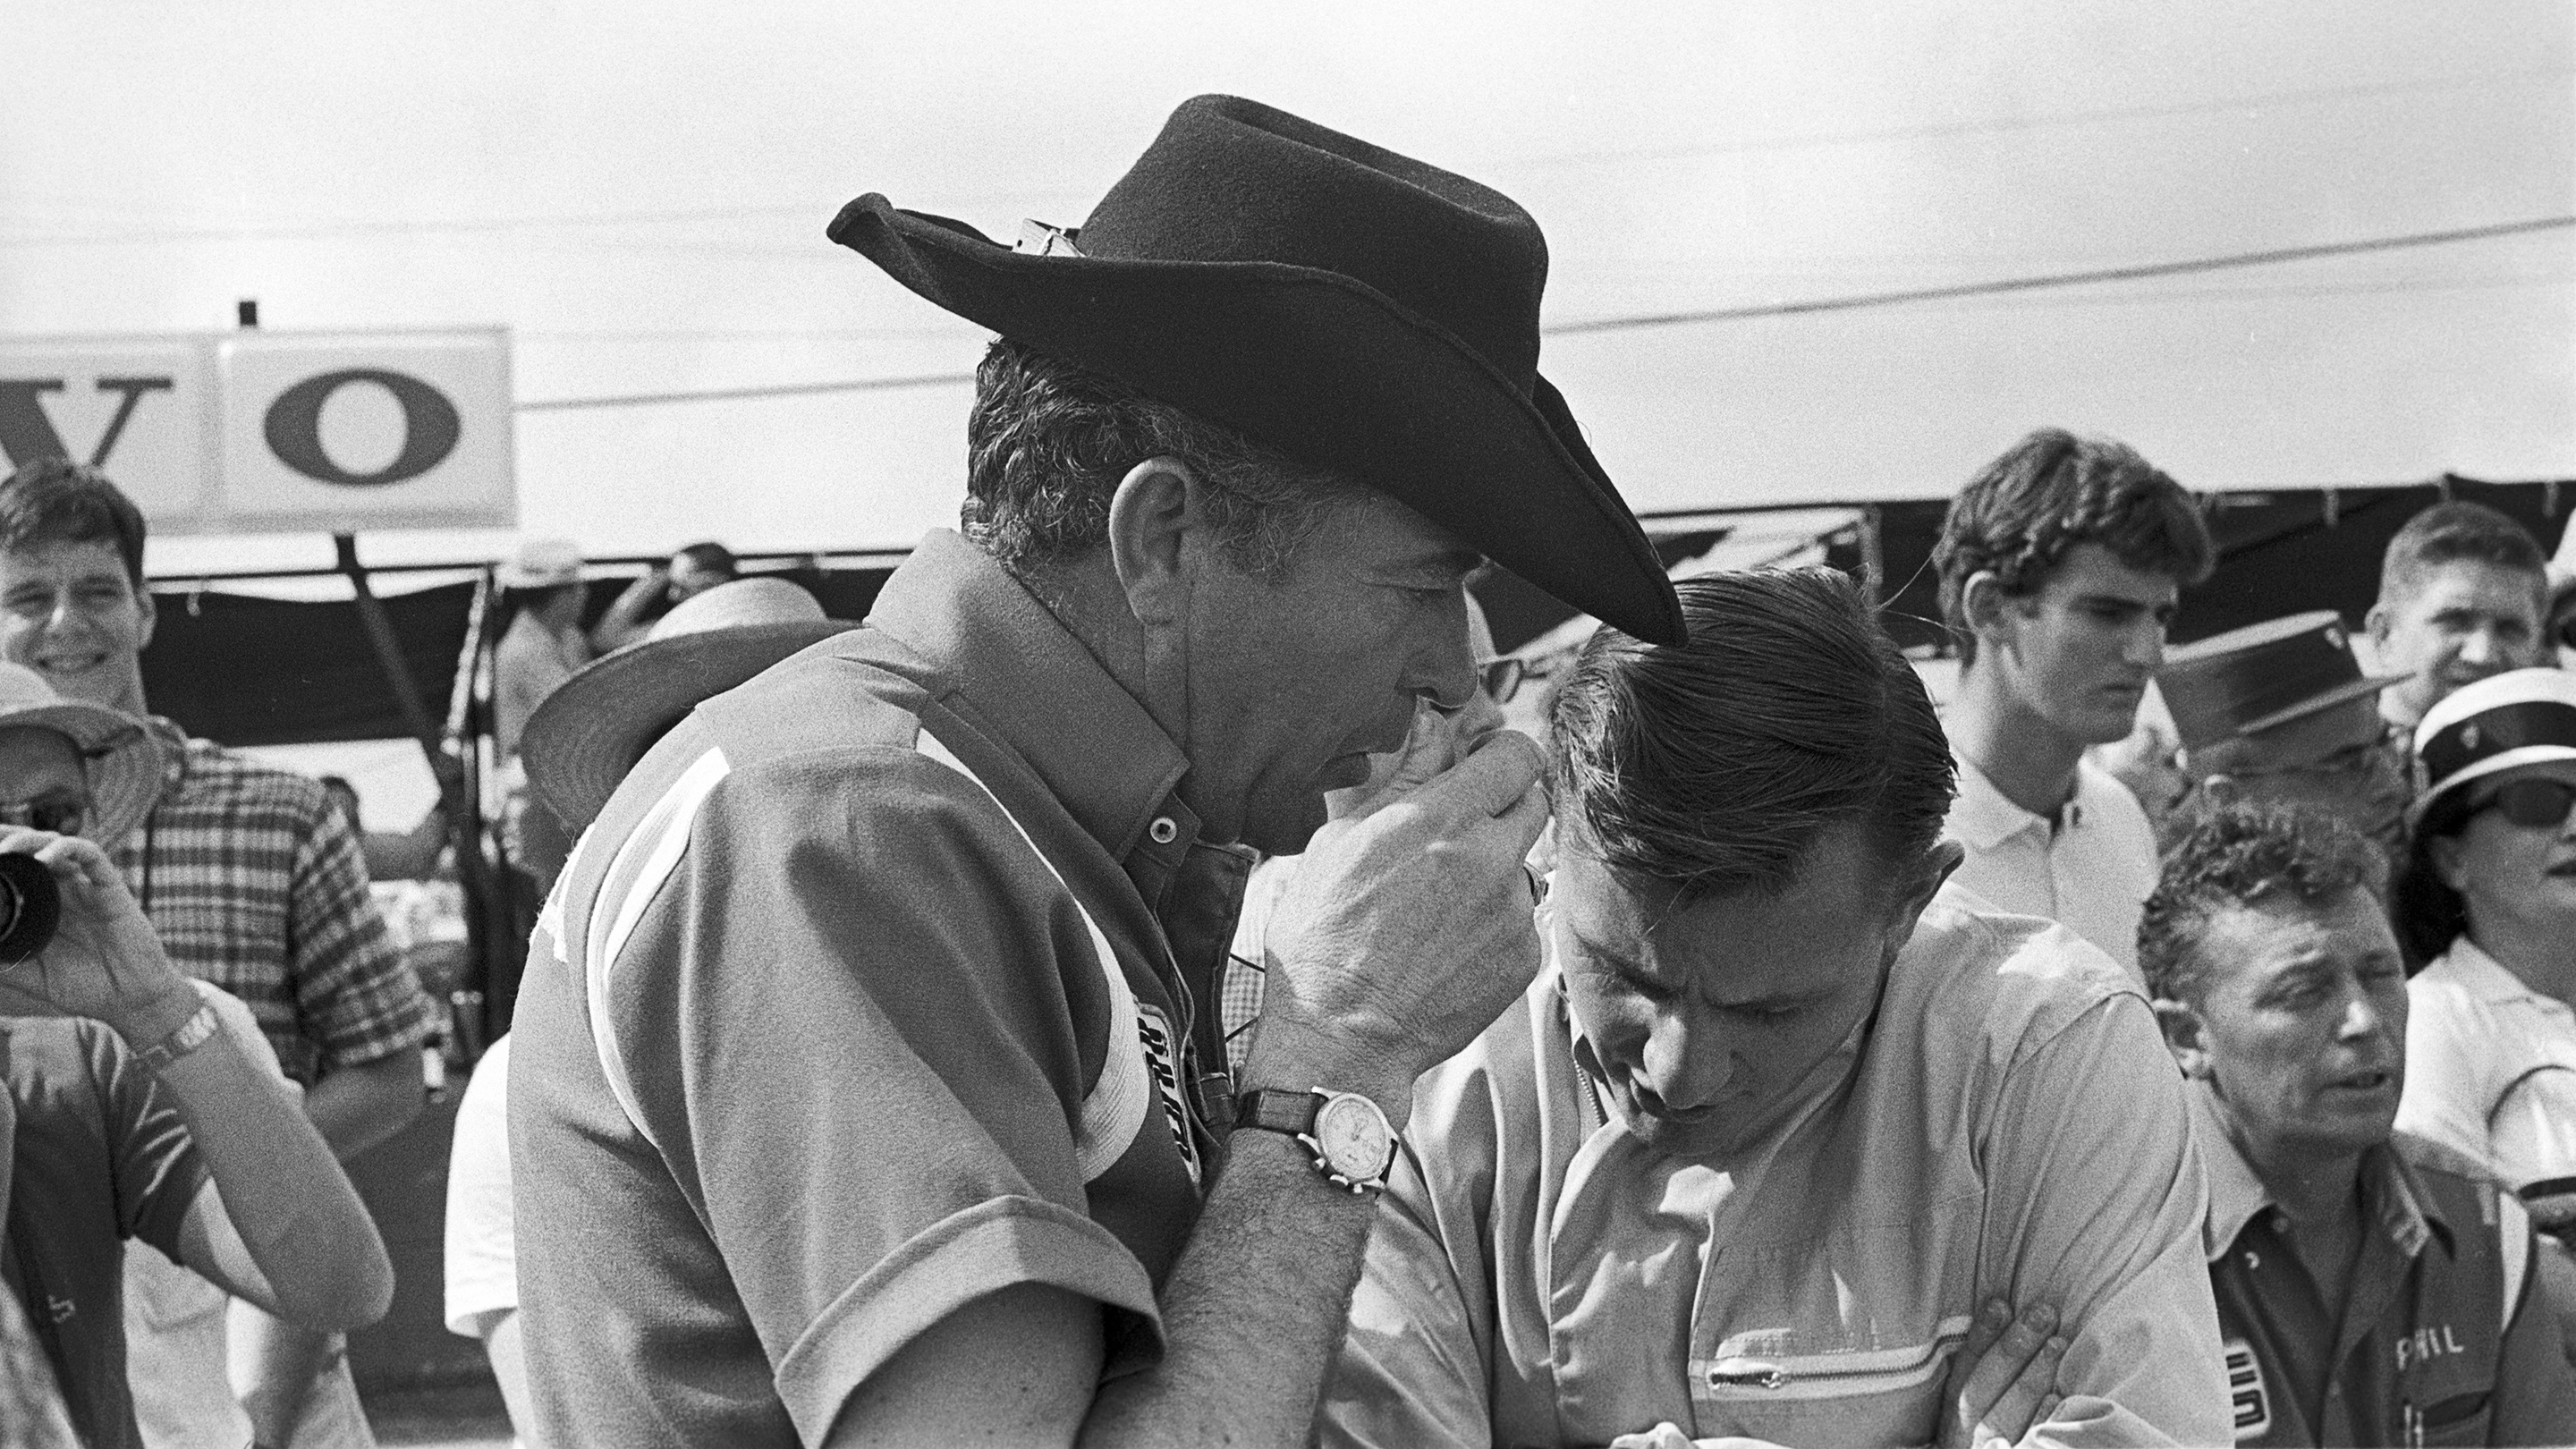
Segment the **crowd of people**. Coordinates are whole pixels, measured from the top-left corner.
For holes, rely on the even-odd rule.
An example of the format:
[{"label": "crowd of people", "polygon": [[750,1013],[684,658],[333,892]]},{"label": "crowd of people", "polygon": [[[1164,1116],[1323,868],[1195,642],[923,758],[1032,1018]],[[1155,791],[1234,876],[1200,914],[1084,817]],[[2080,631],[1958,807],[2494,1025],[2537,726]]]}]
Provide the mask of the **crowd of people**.
[{"label": "crowd of people", "polygon": [[[2575,591],[2520,522],[2472,502],[2439,503],[2397,532],[2359,638],[2328,608],[2166,647],[2177,606],[2217,560],[2202,501],[2127,445],[2044,427],[1990,462],[1953,499],[1933,564],[1959,671],[1945,701],[1889,636],[1866,583],[1821,566],[1669,576],[1536,364],[1545,247],[1531,218],[1491,188],[1249,101],[1192,100],[1077,230],[1030,224],[1015,246],[862,196],[830,231],[914,292],[998,334],[978,373],[961,528],[925,537],[857,625],[710,544],[685,548],[589,622],[578,550],[542,540],[511,558],[493,693],[511,859],[544,885],[513,1030],[482,1057],[459,1110],[447,1203],[446,1318],[483,1344],[527,1443],[1445,1446],[2576,1443],[2576,759]],[[61,883],[60,935],[0,977],[0,1058],[9,1083],[0,1417],[13,1444],[363,1444],[338,1334],[384,1311],[391,1270],[339,1166],[416,1111],[428,1003],[365,902],[368,863],[418,857],[422,840],[361,837],[322,784],[258,766],[148,714],[136,657],[152,635],[140,515],[94,470],[48,461],[0,482],[0,853],[33,856]],[[1601,622],[1569,652],[1501,654],[1465,583],[1491,559]]]}]

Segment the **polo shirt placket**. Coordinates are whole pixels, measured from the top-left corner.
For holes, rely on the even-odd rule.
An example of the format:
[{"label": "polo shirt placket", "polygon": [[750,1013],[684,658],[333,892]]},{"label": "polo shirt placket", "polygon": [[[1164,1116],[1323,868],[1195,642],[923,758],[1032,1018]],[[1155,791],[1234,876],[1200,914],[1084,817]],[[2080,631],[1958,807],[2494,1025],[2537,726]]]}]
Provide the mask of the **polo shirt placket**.
[{"label": "polo shirt placket", "polygon": [[1996,909],[2058,921],[2108,954],[2138,982],[2135,937],[2144,902],[2157,882],[2157,858],[2153,832],[2139,803],[2118,780],[2085,761],[2078,762],[2075,793],[2055,820],[2026,811],[2003,794],[1981,769],[1955,753],[1959,790],[1944,827],[1944,836],[1961,843],[1967,854],[1952,880]]}]

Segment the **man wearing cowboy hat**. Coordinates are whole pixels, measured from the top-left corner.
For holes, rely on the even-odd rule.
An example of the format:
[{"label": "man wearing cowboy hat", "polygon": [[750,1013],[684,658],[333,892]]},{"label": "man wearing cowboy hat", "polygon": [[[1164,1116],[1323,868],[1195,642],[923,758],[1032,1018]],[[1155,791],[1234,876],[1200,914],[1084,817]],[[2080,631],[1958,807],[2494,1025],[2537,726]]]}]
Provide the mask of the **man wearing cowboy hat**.
[{"label": "man wearing cowboy hat", "polygon": [[[26,918],[44,913],[22,882],[7,892],[8,943],[0,946],[0,1289],[0,1425],[12,1445],[141,1445],[144,1441],[126,1376],[127,1310],[122,1241],[136,1240],[263,1309],[317,1330],[343,1330],[375,1320],[391,1299],[392,1271],[372,1223],[242,1005],[177,971],[96,839],[121,839],[152,807],[162,785],[162,750],[140,721],[92,703],[62,700],[34,670],[0,662],[0,853],[33,857],[52,869],[61,915],[22,945]],[[235,1444],[251,1433],[218,1376],[213,1397],[186,1410],[203,1421],[230,1419]]]},{"label": "man wearing cowboy hat", "polygon": [[[539,927],[514,1038],[510,1127],[532,1389],[545,1437],[599,1443],[1302,1443],[1418,1073],[1464,1044],[1530,980],[1538,961],[1522,859],[1545,815],[1536,746],[1506,731],[1375,813],[1323,828],[1322,798],[1404,739],[1420,697],[1459,706],[1473,686],[1461,581],[1483,555],[1643,638],[1677,639],[1679,610],[1654,554],[1537,365],[1544,244],[1527,214],[1489,188],[1252,102],[1209,96],[1187,102],[1078,232],[1031,225],[1017,250],[866,195],[830,231],[924,297],[1002,334],[978,373],[963,534],[932,533],[888,582],[867,623],[701,705],[649,751],[593,821]],[[1308,852],[1273,926],[1274,965],[1244,1072],[1228,1077],[1215,1008],[1219,968],[1252,852]]]},{"label": "man wearing cowboy hat", "polygon": [[[781,578],[750,578],[698,590],[650,627],[645,638],[583,668],[545,699],[525,725],[521,749],[530,787],[557,818],[576,833],[590,823],[634,762],[699,702],[742,683],[806,646],[854,626],[827,618],[811,593]],[[506,1128],[509,1035],[503,1035],[477,1061],[459,1107],[450,1153],[444,1241],[444,1319],[451,1332],[480,1341],[502,1390],[510,1417],[524,1437],[534,1439],[519,1318],[515,1217]]]}]

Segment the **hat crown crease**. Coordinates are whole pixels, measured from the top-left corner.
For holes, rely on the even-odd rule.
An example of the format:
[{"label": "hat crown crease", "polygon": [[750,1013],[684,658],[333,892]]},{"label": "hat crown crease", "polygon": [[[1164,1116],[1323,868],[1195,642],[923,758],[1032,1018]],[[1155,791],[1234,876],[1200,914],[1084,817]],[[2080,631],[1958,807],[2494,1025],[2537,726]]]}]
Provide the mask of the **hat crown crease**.
[{"label": "hat crown crease", "polygon": [[1092,259],[1229,263],[1268,262],[1328,272],[1362,284],[1451,332],[1527,395],[1537,370],[1539,305],[1548,265],[1544,239],[1534,219],[1507,197],[1479,183],[1245,99],[1203,96],[1177,109],[1158,138],[1101,200],[1077,234],[1082,253]]}]

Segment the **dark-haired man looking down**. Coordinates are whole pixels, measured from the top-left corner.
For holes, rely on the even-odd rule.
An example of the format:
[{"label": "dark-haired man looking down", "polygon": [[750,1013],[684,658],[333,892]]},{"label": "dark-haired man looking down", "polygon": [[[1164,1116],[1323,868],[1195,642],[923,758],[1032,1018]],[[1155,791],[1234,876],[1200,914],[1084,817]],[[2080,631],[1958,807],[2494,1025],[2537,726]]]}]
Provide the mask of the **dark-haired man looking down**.
[{"label": "dark-haired man looking down", "polygon": [[[1550,962],[1520,1004],[1416,1087],[1414,1120],[1366,1256],[1345,1350],[1322,1411],[1322,1442],[1345,1446],[1669,1445],[1694,1439],[1830,1445],[2225,1443],[2229,1423],[2210,1292],[2198,1250],[2202,1184],[2180,1088],[2146,1000],[2105,954],[2052,922],[1995,914],[1943,886],[1961,851],[1939,837],[1952,792],[1950,752],[1923,688],[1847,577],[1808,571],[1708,575],[1679,586],[1690,643],[1658,648],[1605,628],[1593,638],[1553,705],[1557,865],[1541,916]],[[2006,1308],[2062,1355],[2037,1401],[1997,1400],[1992,1359],[1988,1308]]]}]

